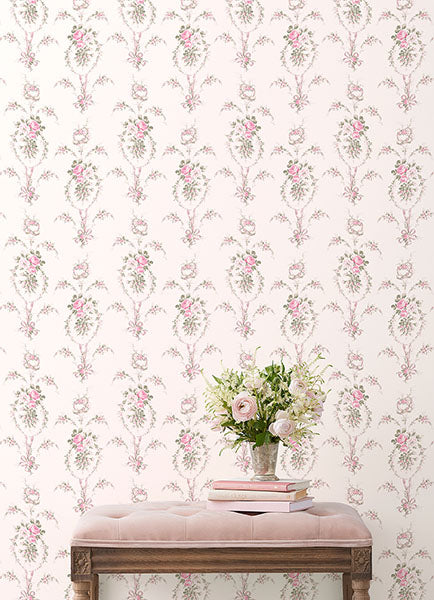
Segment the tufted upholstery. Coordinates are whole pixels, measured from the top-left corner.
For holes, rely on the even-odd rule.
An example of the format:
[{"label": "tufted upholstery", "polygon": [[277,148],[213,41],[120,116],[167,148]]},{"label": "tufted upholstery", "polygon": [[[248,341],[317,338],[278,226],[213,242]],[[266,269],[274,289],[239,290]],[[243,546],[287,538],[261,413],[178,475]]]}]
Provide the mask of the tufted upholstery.
[{"label": "tufted upholstery", "polygon": [[76,546],[111,547],[153,547],[157,548],[168,547],[293,547],[333,546],[346,547],[369,546],[373,543],[370,533],[358,514],[353,508],[341,503],[315,503],[311,509],[293,513],[260,513],[254,516],[226,511],[222,512],[206,511],[205,502],[146,502],[134,504],[98,506],[88,511],[78,522],[73,534],[71,545]]}]

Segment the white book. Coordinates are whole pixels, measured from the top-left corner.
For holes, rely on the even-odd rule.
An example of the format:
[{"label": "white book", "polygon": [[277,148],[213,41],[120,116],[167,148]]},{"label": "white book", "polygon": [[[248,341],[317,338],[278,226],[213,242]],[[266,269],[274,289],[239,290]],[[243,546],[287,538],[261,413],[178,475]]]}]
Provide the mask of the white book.
[{"label": "white book", "polygon": [[303,490],[287,492],[279,491],[244,490],[234,490],[210,489],[208,496],[208,500],[229,500],[256,501],[266,500],[264,501],[294,501],[299,500],[307,496],[307,491]]},{"label": "white book", "polygon": [[285,479],[281,479],[269,481],[263,481],[240,479],[223,479],[219,480],[214,480],[212,483],[212,489],[219,489],[232,490],[237,489],[241,490],[282,491],[296,491],[305,489],[310,485],[310,480]]},{"label": "white book", "polygon": [[207,500],[207,510],[216,511],[256,512],[261,513],[272,512],[287,513],[305,510],[313,506],[312,497],[307,497],[307,498],[293,502],[271,501],[272,502],[262,501],[219,501]]}]

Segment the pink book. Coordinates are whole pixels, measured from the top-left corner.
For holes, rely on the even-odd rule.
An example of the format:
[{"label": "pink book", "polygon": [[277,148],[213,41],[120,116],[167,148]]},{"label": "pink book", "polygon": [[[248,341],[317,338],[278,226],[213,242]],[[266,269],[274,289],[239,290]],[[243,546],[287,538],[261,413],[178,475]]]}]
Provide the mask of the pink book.
[{"label": "pink book", "polygon": [[289,480],[263,481],[258,481],[235,479],[230,480],[215,480],[212,484],[213,489],[240,490],[257,490],[280,491],[293,491],[305,489],[309,486],[311,480],[299,480],[295,479]]},{"label": "pink book", "polygon": [[313,506],[312,497],[308,497],[301,500],[292,502],[284,501],[218,501],[208,500],[206,505],[208,510],[217,511],[256,512],[264,513],[267,512],[272,512],[287,513],[305,510]]}]

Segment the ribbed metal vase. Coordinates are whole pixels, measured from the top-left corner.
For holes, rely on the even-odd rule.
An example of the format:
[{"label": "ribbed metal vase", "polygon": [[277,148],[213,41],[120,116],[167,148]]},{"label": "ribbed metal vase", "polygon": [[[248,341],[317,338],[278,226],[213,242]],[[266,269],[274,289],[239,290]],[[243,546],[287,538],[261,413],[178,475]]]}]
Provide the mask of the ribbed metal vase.
[{"label": "ribbed metal vase", "polygon": [[278,453],[279,443],[264,444],[264,445],[254,448],[254,442],[249,442],[250,451],[252,460],[252,466],[254,473],[250,480],[265,481],[271,481],[280,479],[275,475]]}]

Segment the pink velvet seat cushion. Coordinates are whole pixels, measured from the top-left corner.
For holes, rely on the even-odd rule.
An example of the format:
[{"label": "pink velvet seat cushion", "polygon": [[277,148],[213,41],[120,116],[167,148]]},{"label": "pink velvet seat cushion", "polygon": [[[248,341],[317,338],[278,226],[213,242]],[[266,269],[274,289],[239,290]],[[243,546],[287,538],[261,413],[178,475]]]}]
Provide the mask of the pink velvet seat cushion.
[{"label": "pink velvet seat cushion", "polygon": [[206,510],[204,502],[169,502],[147,502],[124,505],[106,505],[93,508],[79,520],[72,537],[71,545],[76,546],[161,548],[166,547],[316,547],[334,546],[344,547],[369,546],[372,542],[371,534],[356,511],[343,503],[319,502],[308,510],[292,513],[261,513],[253,516],[227,511],[219,512]]}]

